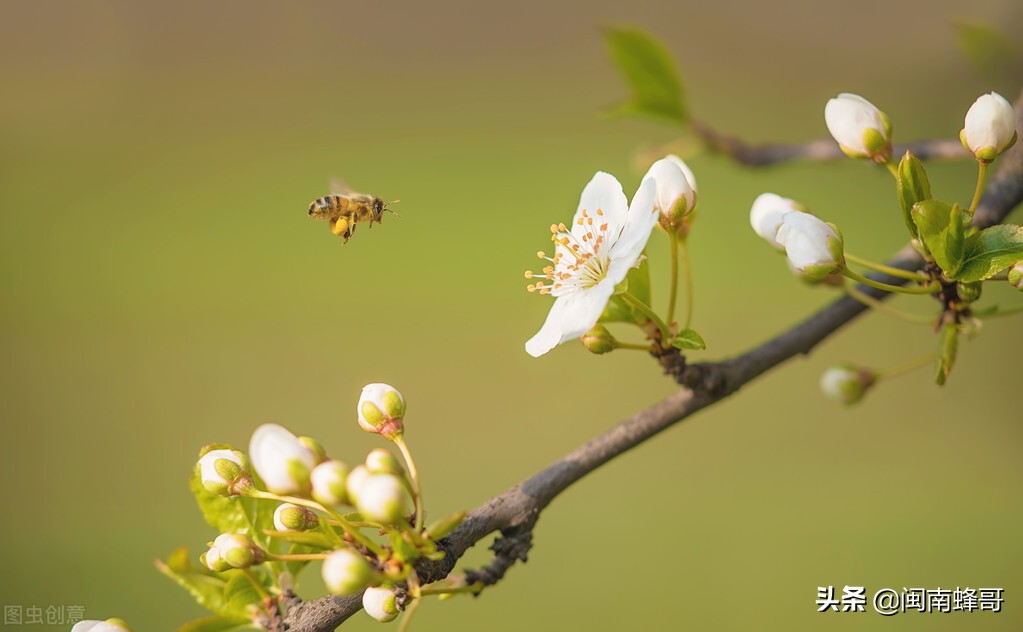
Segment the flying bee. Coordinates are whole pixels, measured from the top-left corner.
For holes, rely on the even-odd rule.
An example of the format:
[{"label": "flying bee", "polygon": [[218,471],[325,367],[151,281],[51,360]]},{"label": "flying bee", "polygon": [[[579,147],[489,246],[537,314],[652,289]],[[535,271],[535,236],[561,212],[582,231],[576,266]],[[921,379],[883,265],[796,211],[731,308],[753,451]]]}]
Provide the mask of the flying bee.
[{"label": "flying bee", "polygon": [[381,197],[352,192],[335,181],[332,185],[332,194],[315,200],[309,206],[308,214],[312,217],[328,220],[331,231],[342,238],[346,244],[354,233],[358,223],[367,221],[371,227],[373,223],[380,223],[384,212],[394,212],[387,208],[388,204]]}]

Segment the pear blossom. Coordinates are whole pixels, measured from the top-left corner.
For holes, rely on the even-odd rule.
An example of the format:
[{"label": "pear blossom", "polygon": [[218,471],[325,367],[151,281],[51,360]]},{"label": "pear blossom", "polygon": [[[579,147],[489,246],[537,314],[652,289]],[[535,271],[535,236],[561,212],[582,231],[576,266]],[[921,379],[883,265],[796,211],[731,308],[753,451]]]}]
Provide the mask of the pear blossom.
[{"label": "pear blossom", "polygon": [[403,433],[403,418],[406,412],[406,403],[401,393],[391,385],[380,383],[373,383],[364,387],[357,406],[359,425],[368,432],[380,434],[388,438],[392,438]]},{"label": "pear blossom", "polygon": [[275,424],[264,424],[256,429],[250,441],[249,457],[255,469],[270,491],[283,494],[305,491],[309,486],[309,473],[316,463],[316,457],[312,450],[287,429]]},{"label": "pear blossom", "polygon": [[986,163],[990,162],[999,154],[1013,145],[1017,139],[1016,116],[1011,104],[998,93],[994,92],[980,96],[970,108],[965,116],[964,127],[960,134],[960,138],[964,146],[980,161]]},{"label": "pear blossom", "polygon": [[551,225],[555,247],[554,257],[540,251],[537,257],[551,262],[541,273],[527,272],[526,279],[538,278],[545,279],[527,287],[528,291],[554,295],[555,301],[540,331],[525,343],[526,351],[534,357],[539,357],[566,341],[580,337],[595,325],[618,285],[641,260],[643,250],[660,215],[655,205],[657,183],[650,176],[643,180],[630,206],[619,182],[610,174],[598,172],[583,190],[571,229],[562,224]]},{"label": "pear blossom", "polygon": [[866,99],[852,93],[843,93],[828,101],[825,108],[825,122],[830,133],[839,144],[843,152],[854,158],[871,158],[876,162],[885,163],[891,155],[891,123],[887,116]]},{"label": "pear blossom", "polygon": [[847,364],[840,364],[827,369],[821,376],[820,385],[822,392],[830,398],[846,404],[852,404],[859,401],[876,381],[876,376],[872,371]]},{"label": "pear blossom", "polygon": [[776,240],[777,233],[782,224],[782,218],[786,213],[805,210],[803,206],[792,200],[773,193],[763,193],[754,200],[750,213],[750,223],[756,233],[775,248],[781,250],[786,248]]},{"label": "pear blossom", "polygon": [[687,165],[681,159],[674,155],[669,155],[653,163],[643,179],[653,179],[656,183],[655,206],[662,216],[661,221],[670,224],[677,222],[690,213],[695,208],[697,196],[695,177]]},{"label": "pear blossom", "polygon": [[835,272],[844,265],[844,254],[842,237],[835,227],[808,213],[793,211],[784,215],[776,237],[777,241],[785,247],[788,258],[794,268],[812,278],[824,278]]},{"label": "pear blossom", "polygon": [[368,615],[381,622],[388,622],[396,618],[399,613],[399,611],[396,601],[396,595],[393,589],[381,587],[372,587],[366,589],[363,595],[363,607]]},{"label": "pear blossom", "polygon": [[73,625],[70,632],[132,632],[123,620],[119,619],[109,619],[104,621],[96,620],[83,620]]}]

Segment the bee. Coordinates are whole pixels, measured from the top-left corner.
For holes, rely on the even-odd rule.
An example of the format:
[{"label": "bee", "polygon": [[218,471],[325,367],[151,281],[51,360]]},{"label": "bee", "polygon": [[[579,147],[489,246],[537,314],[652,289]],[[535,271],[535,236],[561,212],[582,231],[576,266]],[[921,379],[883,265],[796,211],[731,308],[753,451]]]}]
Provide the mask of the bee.
[{"label": "bee", "polygon": [[315,200],[309,206],[308,213],[311,217],[328,220],[331,231],[342,238],[346,244],[354,233],[358,223],[367,221],[371,227],[373,223],[380,223],[384,212],[394,212],[387,208],[388,204],[381,197],[353,192],[338,183],[332,183],[332,194]]}]

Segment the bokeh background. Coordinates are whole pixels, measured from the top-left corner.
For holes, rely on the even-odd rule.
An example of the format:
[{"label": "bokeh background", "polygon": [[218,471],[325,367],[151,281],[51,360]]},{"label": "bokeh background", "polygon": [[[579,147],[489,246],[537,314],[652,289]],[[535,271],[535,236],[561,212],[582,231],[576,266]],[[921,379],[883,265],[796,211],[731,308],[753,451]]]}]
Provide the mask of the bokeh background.
[{"label": "bokeh background", "polygon": [[[124,2],[6,2],[0,11],[0,209],[0,406],[3,500],[0,593],[4,606],[83,605],[88,618],[124,617],[139,631],[172,629],[203,611],[151,565],[180,544],[198,553],[215,534],[204,524],[184,483],[201,445],[215,440],[245,446],[254,426],[271,420],[320,439],[334,456],[354,462],[382,443],[357,429],[353,407],[365,382],[397,384],[409,401],[408,435],[423,471],[428,506],[436,516],[479,504],[675,388],[648,358],[627,351],[595,358],[574,344],[533,360],[521,348],[542,322],[551,301],[525,293],[522,270],[534,267],[550,223],[569,219],[582,187],[597,169],[614,172],[631,192],[645,169],[644,151],[675,139],[675,129],[649,121],[608,119],[599,113],[628,96],[600,41],[601,24],[639,25],[664,39],[680,65],[696,116],[753,141],[800,141],[823,135],[823,102],[841,90],[861,93],[889,112],[899,139],[956,136],[969,103],[992,88],[1014,98],[1019,79],[977,71],[957,45],[956,20],[981,19],[1018,34],[1023,14],[1015,0],[832,3],[529,1],[513,3]],[[418,630],[774,629],[1018,630],[1023,622],[1023,522],[1018,320],[992,320],[965,346],[948,387],[936,388],[927,370],[882,385],[860,406],[846,410],[823,398],[816,385],[821,370],[841,359],[884,368],[918,357],[936,343],[929,331],[875,314],[838,333],[808,358],[794,361],[591,475],[563,495],[541,518],[531,559],[480,598],[427,603],[416,617]],[[702,207],[691,242],[696,288],[696,326],[710,344],[700,358],[728,358],[831,300],[828,291],[805,289],[747,226],[748,204],[765,189],[799,199],[842,227],[851,250],[880,259],[905,241],[889,174],[853,161],[749,171],[713,155],[692,158]],[[1004,587],[1001,614],[816,614],[818,585],[881,587]],[[347,247],[304,212],[334,176],[399,204],[382,226],[361,230]],[[966,203],[976,170],[965,162],[930,166],[937,195]],[[664,304],[666,245],[655,236],[650,252],[660,304]],[[305,576],[305,595],[320,592],[315,570]],[[368,630],[378,625],[361,613],[348,626]],[[1020,299],[993,287],[992,300]]]}]

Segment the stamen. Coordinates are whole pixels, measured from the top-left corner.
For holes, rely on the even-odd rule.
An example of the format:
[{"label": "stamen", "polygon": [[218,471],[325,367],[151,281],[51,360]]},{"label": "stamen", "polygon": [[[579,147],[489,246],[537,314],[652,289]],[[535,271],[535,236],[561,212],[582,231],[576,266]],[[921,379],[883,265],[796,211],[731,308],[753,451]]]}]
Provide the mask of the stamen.
[{"label": "stamen", "polygon": [[526,271],[524,276],[525,276],[526,279],[532,279],[534,274],[532,271]]}]

